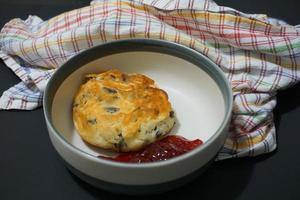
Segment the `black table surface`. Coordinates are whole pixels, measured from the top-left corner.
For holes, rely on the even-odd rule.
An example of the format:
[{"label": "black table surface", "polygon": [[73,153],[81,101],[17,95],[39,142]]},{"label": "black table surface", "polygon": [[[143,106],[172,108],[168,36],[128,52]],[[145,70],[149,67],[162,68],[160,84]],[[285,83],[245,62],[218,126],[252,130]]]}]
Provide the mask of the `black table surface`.
[{"label": "black table surface", "polygon": [[[207,199],[300,199],[300,147],[299,143],[300,139],[299,123],[300,109],[300,84],[278,93],[278,103],[274,112],[278,141],[278,149],[272,153],[252,158],[233,159],[214,163],[206,172],[191,183],[174,191],[155,196],[143,197],[145,199],[155,198],[168,199],[174,198]],[[21,199],[80,199],[84,200],[97,199],[136,199],[142,197],[130,197],[113,194],[96,189],[83,182],[69,172],[63,164],[52,146],[48,136],[42,110],[41,108],[31,111],[0,111],[0,200]],[[0,28],[9,20],[16,17],[24,19],[29,15],[37,15],[44,19],[49,18],[65,11],[84,6],[89,4],[89,0],[25,0],[21,1],[15,0],[0,0]],[[295,0],[244,0],[234,1],[216,0],[218,4],[229,6],[247,13],[264,13],[269,16],[283,19],[293,25],[300,24],[299,1]],[[0,60],[0,93],[20,81]]]}]

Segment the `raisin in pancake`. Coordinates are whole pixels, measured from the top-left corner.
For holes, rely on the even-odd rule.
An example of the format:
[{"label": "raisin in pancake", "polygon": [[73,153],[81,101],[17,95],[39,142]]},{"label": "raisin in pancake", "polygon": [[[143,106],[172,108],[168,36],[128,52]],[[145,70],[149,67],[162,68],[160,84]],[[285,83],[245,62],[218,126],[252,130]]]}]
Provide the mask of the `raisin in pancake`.
[{"label": "raisin in pancake", "polygon": [[87,75],[87,82],[82,85],[76,95],[74,100],[73,111],[73,119],[76,127],[80,135],[86,142],[104,149],[109,149],[121,152],[133,151],[138,150],[151,143],[159,139],[170,131],[175,122],[174,113],[170,104],[167,93],[157,87],[152,79],[140,74],[127,74],[117,70],[111,70],[100,74],[93,74]]}]

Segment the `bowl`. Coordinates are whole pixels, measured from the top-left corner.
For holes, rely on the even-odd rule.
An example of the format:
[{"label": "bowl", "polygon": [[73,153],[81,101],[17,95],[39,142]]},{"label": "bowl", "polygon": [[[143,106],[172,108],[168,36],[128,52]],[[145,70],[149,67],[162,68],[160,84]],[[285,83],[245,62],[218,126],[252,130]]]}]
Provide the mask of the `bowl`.
[{"label": "bowl", "polygon": [[[203,55],[187,47],[167,41],[144,39],[130,39],[111,42],[99,45],[84,51],[73,57],[59,68],[53,75],[47,85],[44,95],[44,114],[50,138],[54,147],[70,171],[83,180],[97,187],[105,190],[127,194],[145,194],[162,192],[176,188],[188,182],[202,173],[213,160],[225,141],[232,108],[232,98],[231,87],[219,67]],[[177,134],[189,139],[201,139],[204,143],[195,149],[183,155],[164,161],[149,163],[122,163],[99,158],[99,155],[112,156],[111,152],[99,149],[89,145],[82,141],[75,129],[72,119],[72,103],[75,93],[84,80],[84,76],[89,73],[99,73],[111,69],[119,69],[128,73],[139,73],[144,74],[155,80],[160,87],[167,92],[176,115],[177,122],[170,134]]]}]

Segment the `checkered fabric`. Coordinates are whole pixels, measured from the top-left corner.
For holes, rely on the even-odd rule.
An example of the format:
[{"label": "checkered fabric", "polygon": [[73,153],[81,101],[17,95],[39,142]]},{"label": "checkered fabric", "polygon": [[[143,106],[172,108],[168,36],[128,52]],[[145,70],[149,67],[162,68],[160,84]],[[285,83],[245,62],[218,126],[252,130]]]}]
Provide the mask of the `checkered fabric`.
[{"label": "checkered fabric", "polygon": [[202,53],[218,65],[231,83],[234,96],[233,115],[230,128],[230,132],[223,149],[218,154],[217,160],[236,157],[253,156],[273,151],[276,147],[276,137],[272,111],[276,104],[276,92],[292,85],[299,81],[300,73],[299,61],[300,46],[299,27],[286,24],[282,21],[271,19],[264,15],[254,15],[246,14],[230,8],[220,6],[209,0],[103,0],[101,1],[92,1],[90,6],[85,7],[67,12],[45,21],[36,16],[29,16],[27,20],[14,19],[5,24],[0,34],[0,56],[8,67],[21,79],[20,83],[5,91],[0,99],[0,109],[20,109],[29,110],[41,106],[43,92],[48,80],[59,66],[78,53],[95,45],[110,41],[131,38],[149,38],[166,40],[182,44]]}]

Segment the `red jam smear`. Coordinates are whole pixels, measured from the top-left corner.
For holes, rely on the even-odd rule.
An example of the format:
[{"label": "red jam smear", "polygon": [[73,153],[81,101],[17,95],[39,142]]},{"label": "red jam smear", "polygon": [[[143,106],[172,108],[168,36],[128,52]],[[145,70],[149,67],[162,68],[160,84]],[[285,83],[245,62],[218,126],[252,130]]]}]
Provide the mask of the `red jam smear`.
[{"label": "red jam smear", "polygon": [[119,162],[134,163],[138,163],[153,162],[166,160],[183,154],[188,152],[194,149],[203,143],[200,139],[198,139],[190,141],[183,137],[174,135],[169,135],[164,138],[149,145],[145,148],[139,151],[134,152],[122,153],[119,155],[115,157],[110,157],[100,156],[98,157]]}]

